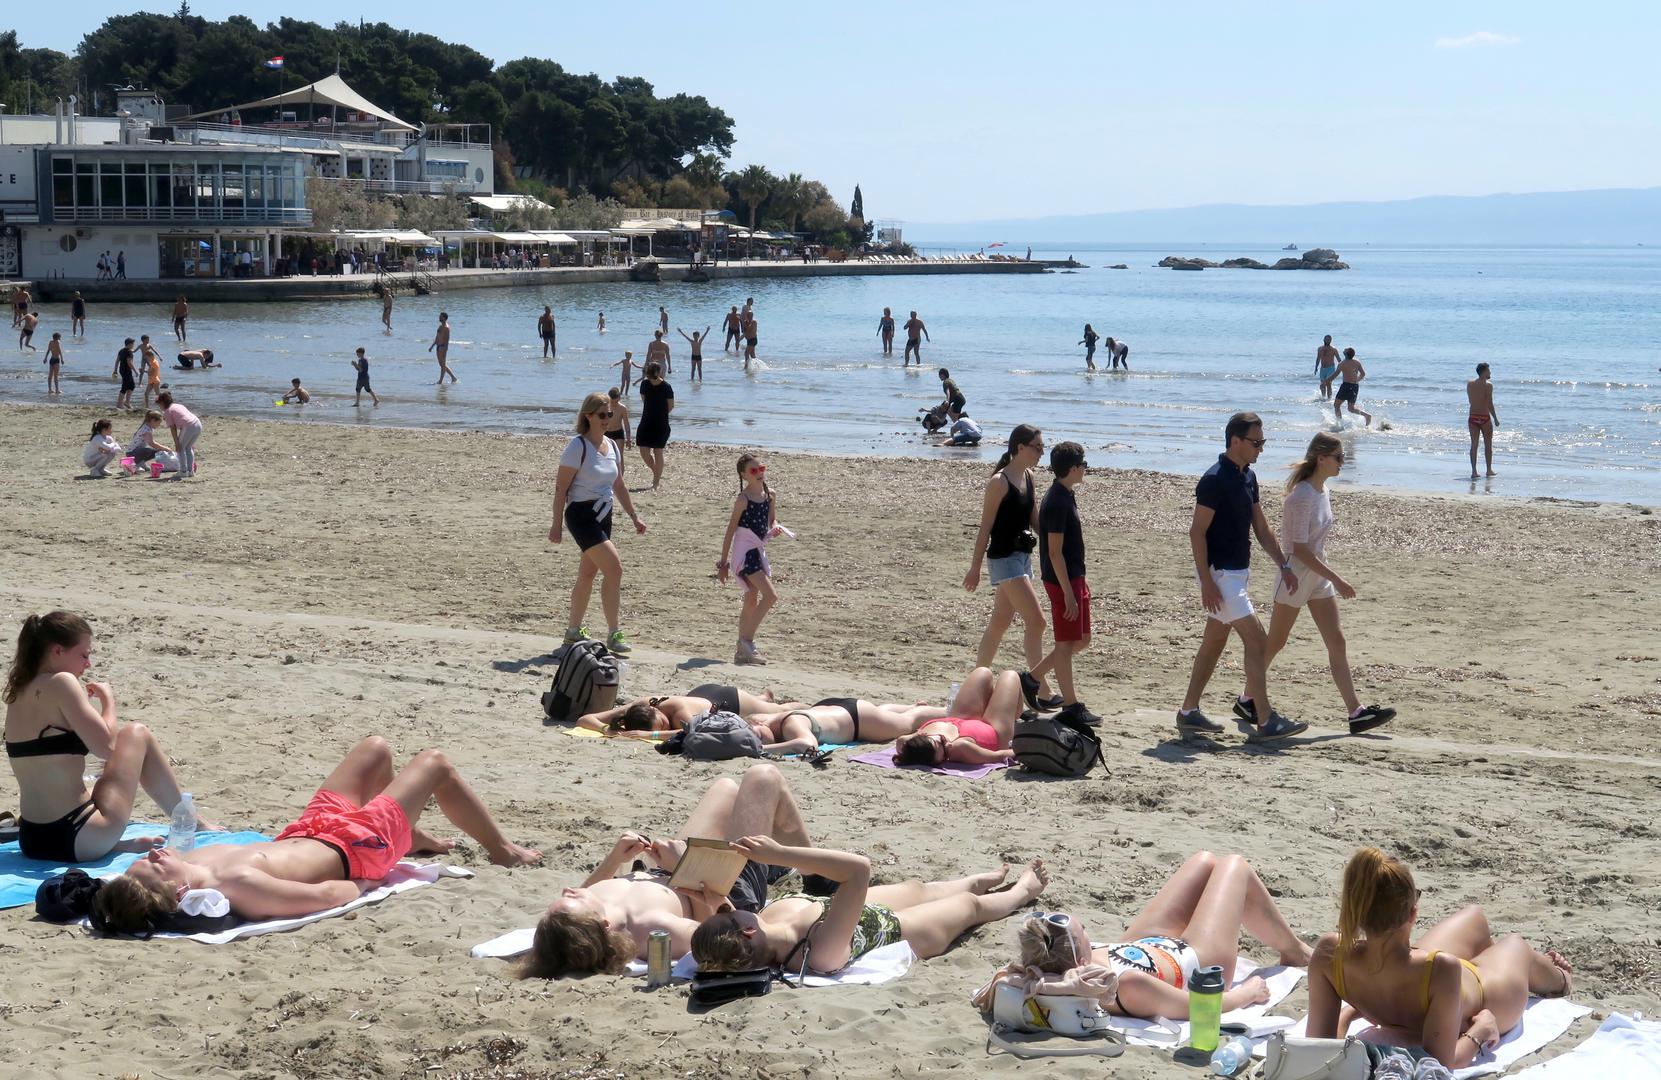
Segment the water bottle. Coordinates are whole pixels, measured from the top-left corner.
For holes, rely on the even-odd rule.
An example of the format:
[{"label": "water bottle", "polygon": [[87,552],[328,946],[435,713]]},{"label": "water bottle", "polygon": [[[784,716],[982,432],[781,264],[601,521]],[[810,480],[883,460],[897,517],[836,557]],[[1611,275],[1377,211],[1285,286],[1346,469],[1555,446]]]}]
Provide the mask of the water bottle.
[{"label": "water bottle", "polygon": [[1216,1050],[1211,1057],[1211,1072],[1217,1076],[1231,1077],[1243,1071],[1252,1058],[1252,1044],[1245,1036],[1236,1035]]},{"label": "water bottle", "polygon": [[949,710],[954,704],[960,688],[960,683],[954,681],[949,684],[948,692],[946,702],[946,706]]},{"label": "water bottle", "polygon": [[193,849],[195,844],[196,824],[196,814],[191,793],[183,792],[178,803],[173,811],[166,846],[177,853],[182,853]]},{"label": "water bottle", "polygon": [[1190,1047],[1210,1054],[1219,1044],[1221,1008],[1224,982],[1221,967],[1213,965],[1197,969],[1189,985]]}]

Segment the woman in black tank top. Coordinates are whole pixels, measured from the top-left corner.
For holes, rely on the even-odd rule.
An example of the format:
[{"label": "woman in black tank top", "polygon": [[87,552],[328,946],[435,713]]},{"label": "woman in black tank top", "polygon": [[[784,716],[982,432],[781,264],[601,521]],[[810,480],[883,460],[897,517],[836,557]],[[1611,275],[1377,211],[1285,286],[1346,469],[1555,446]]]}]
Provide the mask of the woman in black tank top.
[{"label": "woman in black tank top", "polygon": [[[991,666],[1007,629],[1016,617],[1022,621],[1025,660],[1029,670],[1043,660],[1045,620],[1031,577],[1032,552],[1036,546],[1037,511],[1032,470],[1039,464],[1045,446],[1040,429],[1023,423],[1014,429],[994,474],[984,488],[981,520],[963,587],[972,594],[979,586],[983,558],[995,589],[993,612],[977,649],[976,666]],[[1061,702],[1041,680],[1034,695],[1041,706]]]}]

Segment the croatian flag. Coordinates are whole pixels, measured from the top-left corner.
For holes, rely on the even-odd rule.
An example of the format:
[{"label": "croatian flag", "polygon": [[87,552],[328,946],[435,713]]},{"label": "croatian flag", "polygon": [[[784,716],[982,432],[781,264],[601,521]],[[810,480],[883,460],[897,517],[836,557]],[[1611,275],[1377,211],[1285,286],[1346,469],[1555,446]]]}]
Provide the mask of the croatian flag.
[{"label": "croatian flag", "polygon": [[284,66],[284,57],[280,55],[271,58],[264,62],[264,66],[269,69],[282,69]]}]

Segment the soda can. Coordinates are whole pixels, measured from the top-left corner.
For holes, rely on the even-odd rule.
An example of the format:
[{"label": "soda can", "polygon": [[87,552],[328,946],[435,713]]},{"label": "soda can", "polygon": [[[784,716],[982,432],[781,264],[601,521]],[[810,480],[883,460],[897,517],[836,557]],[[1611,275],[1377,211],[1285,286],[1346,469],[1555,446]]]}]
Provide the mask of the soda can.
[{"label": "soda can", "polygon": [[667,931],[656,930],[649,933],[647,946],[648,988],[654,988],[666,985],[670,982],[671,965],[670,950],[670,936]]}]

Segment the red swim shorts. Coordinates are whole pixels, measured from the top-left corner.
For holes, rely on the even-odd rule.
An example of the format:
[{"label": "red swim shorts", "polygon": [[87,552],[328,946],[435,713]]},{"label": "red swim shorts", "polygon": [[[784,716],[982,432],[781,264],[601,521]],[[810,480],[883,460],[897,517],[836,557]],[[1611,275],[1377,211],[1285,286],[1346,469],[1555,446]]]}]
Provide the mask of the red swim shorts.
[{"label": "red swim shorts", "polygon": [[383,794],[377,796],[361,809],[339,792],[320,789],[314,795],[298,820],[283,830],[276,839],[309,838],[321,841],[336,849],[346,860],[348,878],[362,880],[381,880],[407,854],[412,845],[411,827],[405,811],[398,802]]},{"label": "red swim shorts", "polygon": [[1081,641],[1091,635],[1091,595],[1086,579],[1081,577],[1072,579],[1070,583],[1077,602],[1076,619],[1068,620],[1065,616],[1065,596],[1060,585],[1045,581],[1044,586],[1052,607],[1052,622],[1054,637],[1058,643]]}]

